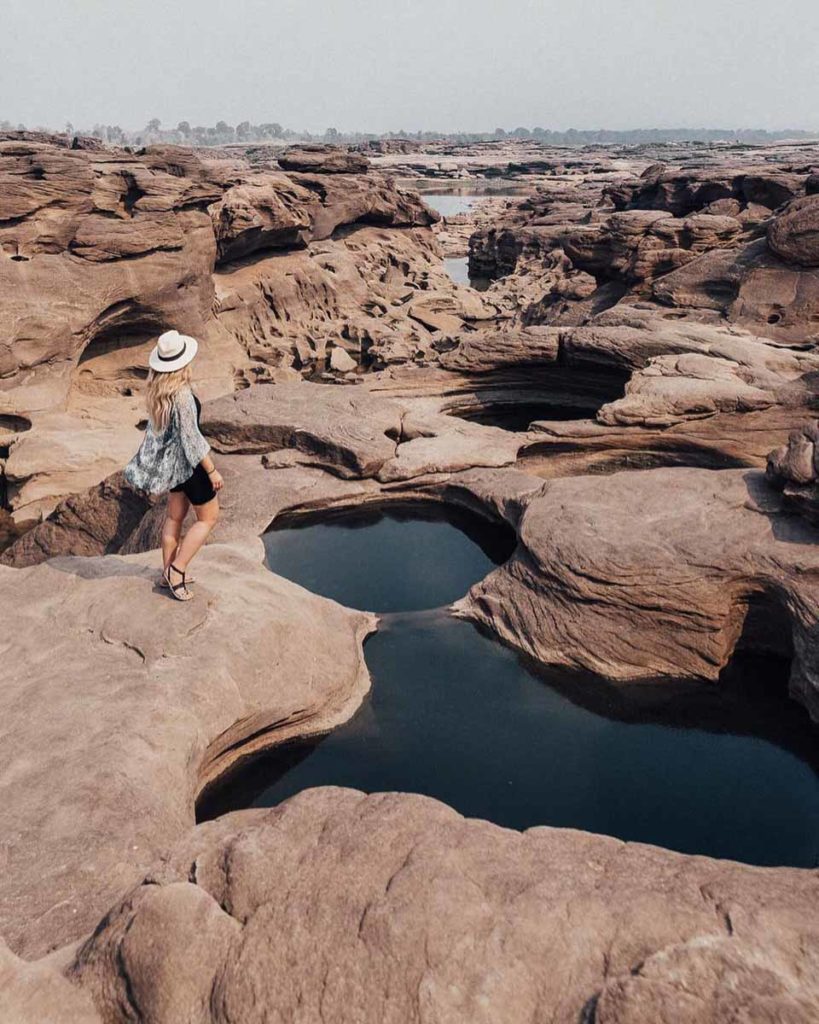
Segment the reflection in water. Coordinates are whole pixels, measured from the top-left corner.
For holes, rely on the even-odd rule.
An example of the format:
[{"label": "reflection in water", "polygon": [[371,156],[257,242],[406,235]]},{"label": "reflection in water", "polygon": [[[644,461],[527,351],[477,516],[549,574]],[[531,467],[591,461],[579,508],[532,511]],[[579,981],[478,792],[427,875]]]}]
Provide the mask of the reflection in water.
[{"label": "reflection in water", "polygon": [[276,572],[325,597],[329,597],[351,607],[383,613],[436,607],[448,604],[464,595],[471,585],[508,558],[514,547],[514,533],[508,528],[446,506],[433,503],[404,503],[390,507],[363,508],[301,519],[290,528],[269,530],[264,536],[267,564]]},{"label": "reflection in water", "polygon": [[[762,864],[816,865],[819,846],[819,782],[816,771],[815,732],[803,710],[783,695],[787,663],[748,657],[738,659],[719,684],[613,686],[593,677],[538,670],[470,624],[439,610],[388,615],[364,649],[373,680],[373,691],[352,720],[321,740],[288,745],[247,763],[206,793],[197,809],[201,820],[247,805],[270,806],[307,787],[332,784],[372,791],[399,790],[423,793],[441,799],[463,813],[520,829],[536,825],[567,826],[692,852]],[[450,522],[400,521],[393,513],[353,530],[340,521],[280,532],[267,557],[271,567],[358,607],[420,608],[442,593],[448,601],[504,554],[503,544],[483,550]]]},{"label": "reflection in water", "polygon": [[484,291],[488,289],[492,281],[488,278],[470,277],[469,272],[469,264],[468,257],[451,257],[444,259],[444,266],[451,279],[458,284],[472,287],[479,291]]},{"label": "reflection in water", "polygon": [[483,192],[484,193],[461,194],[421,194],[422,199],[433,209],[444,217],[452,217],[472,212],[480,203],[490,200],[505,200],[520,199],[521,196],[501,193]]},{"label": "reflection in water", "polygon": [[422,198],[428,205],[442,216],[451,217],[470,212],[482,197],[471,195],[423,194]]}]

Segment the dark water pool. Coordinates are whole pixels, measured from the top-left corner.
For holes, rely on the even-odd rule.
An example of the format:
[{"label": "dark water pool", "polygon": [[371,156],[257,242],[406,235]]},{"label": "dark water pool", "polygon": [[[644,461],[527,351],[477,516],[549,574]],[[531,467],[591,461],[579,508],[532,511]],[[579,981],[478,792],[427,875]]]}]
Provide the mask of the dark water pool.
[{"label": "dark water pool", "polygon": [[785,697],[786,663],[758,657],[737,658],[718,685],[615,687],[593,677],[541,671],[467,622],[456,620],[444,610],[406,611],[452,600],[509,553],[509,538],[475,521],[457,520],[435,509],[399,509],[365,523],[357,511],[352,526],[341,518],[266,534],[269,564],[277,571],[353,606],[390,611],[364,649],[373,680],[373,691],[353,719],[323,739],[291,744],[242,765],[204,795],[197,810],[201,821],[243,806],[270,806],[307,787],[332,784],[372,791],[396,790],[423,793],[445,801],[464,814],[520,829],[543,824],[573,827],[685,851],[761,864],[816,866],[819,855],[819,792],[815,731],[802,709]]},{"label": "dark water pool", "polygon": [[510,403],[493,403],[484,407],[464,412],[451,413],[461,418],[488,426],[495,426],[513,432],[526,432],[533,422],[541,420],[546,421],[568,421],[593,417],[599,406],[563,405],[553,401],[529,401]]},{"label": "dark water pool", "polygon": [[422,503],[375,509],[360,508],[314,519],[306,518],[287,528],[268,531],[263,538],[269,568],[314,592],[352,607],[384,613],[440,607],[462,597],[471,585],[508,558],[514,547],[514,532],[447,506]]}]

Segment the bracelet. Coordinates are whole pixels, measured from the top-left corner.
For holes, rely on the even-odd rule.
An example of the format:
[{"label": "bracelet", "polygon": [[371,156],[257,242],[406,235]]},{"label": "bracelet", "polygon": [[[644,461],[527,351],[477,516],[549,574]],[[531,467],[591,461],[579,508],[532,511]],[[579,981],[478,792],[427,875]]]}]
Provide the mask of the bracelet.
[{"label": "bracelet", "polygon": [[212,470],[208,471],[206,471],[208,476],[211,476],[218,471],[216,470],[215,466]]}]

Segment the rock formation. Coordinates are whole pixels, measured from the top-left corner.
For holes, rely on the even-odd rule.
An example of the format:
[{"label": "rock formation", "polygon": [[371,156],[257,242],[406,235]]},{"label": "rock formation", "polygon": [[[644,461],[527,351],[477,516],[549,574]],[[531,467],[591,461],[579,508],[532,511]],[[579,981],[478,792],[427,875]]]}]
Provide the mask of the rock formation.
[{"label": "rock formation", "polygon": [[171,326],[205,341],[198,367],[200,389],[207,395],[229,392],[237,379],[269,379],[276,366],[315,368],[334,345],[349,346],[361,359],[371,345],[406,336],[410,346],[421,345],[433,329],[413,311],[413,293],[421,288],[432,316],[441,303],[458,325],[459,301],[436,256],[428,228],[436,215],[388,181],[352,174],[333,176],[273,173],[251,170],[243,160],[203,160],[190,150],[155,146],[138,155],[117,151],[74,151],[41,141],[0,142],[0,311],[3,315],[0,330],[0,424],[21,424],[5,462],[6,500],[16,520],[30,520],[51,511],[59,498],[99,482],[127,459],[136,444],[142,412],[139,394],[146,353],[155,334]]},{"label": "rock formation", "polygon": [[[4,762],[15,766],[2,783],[3,876],[0,885],[0,932],[19,955],[40,956],[90,931],[117,894],[138,881],[165,847],[194,823],[194,799],[200,787],[239,756],[276,739],[323,732],[352,714],[370,685],[360,641],[375,626],[372,616],[347,611],[270,574],[263,566],[261,541],[214,546],[203,555],[199,568],[201,599],[168,616],[169,604],[157,592],[155,558],[58,560],[26,570],[0,569],[0,598],[4,612],[3,662],[20,667],[2,688]],[[49,621],[47,641],[41,623]]]},{"label": "rock formation", "polygon": [[103,1014],[112,1018],[128,1002],[141,1018],[164,1024],[182,1019],[262,1021],[271,1009],[283,1019],[518,1022],[523,1019],[573,1023],[596,1011],[599,1020],[648,1021],[664,1006],[671,1019],[689,1022],[723,1021],[751,1006],[774,1019],[808,1022],[819,990],[812,975],[810,916],[819,906],[819,894],[811,872],[769,871],[716,862],[704,871],[678,854],[570,831],[534,828],[521,835],[462,817],[435,801],[401,794],[365,795],[349,790],[309,790],[278,810],[237,813],[199,828],[177,846],[148,879],[113,909],[96,935],[79,950],[69,972],[83,990],[92,992]]},{"label": "rock formation", "polygon": [[[0,585],[3,729],[0,1018],[18,1021],[149,1022],[257,1020],[650,1022],[811,1021],[816,1017],[819,889],[814,871],[754,868],[547,826],[512,833],[418,796],[327,788],[303,793],[273,810],[241,811],[195,826],[196,796],[235,763],[272,745],[330,730],[353,714],[370,686],[361,644],[378,623],[271,574],[258,536],[281,516],[410,499],[467,508],[516,531],[515,554],[458,600],[454,609],[540,664],[592,670],[618,685],[665,686],[670,679],[716,679],[738,648],[790,658],[789,694],[819,720],[819,522],[817,154],[804,146],[562,149],[505,143],[471,147],[241,148],[203,154],[177,147],[71,149],[64,139],[16,136],[0,143],[0,502]],[[140,437],[145,356],[157,332],[171,325],[201,338],[197,388],[204,401],[202,423],[225,481],[219,530],[197,561],[197,600],[177,607],[158,591],[156,550],[165,505],[130,490],[119,471]],[[517,198],[491,201],[475,218],[442,223],[410,188],[416,181],[514,185]],[[485,293],[452,283],[441,258],[466,244],[474,274],[493,279]]]}]

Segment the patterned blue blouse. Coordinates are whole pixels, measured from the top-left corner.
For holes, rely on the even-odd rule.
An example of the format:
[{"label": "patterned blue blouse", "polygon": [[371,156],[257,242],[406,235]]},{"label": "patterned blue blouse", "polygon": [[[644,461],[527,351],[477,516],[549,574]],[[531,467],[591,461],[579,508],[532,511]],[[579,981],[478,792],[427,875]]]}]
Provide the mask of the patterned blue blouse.
[{"label": "patterned blue blouse", "polygon": [[185,387],[176,394],[168,425],[164,431],[157,434],[149,421],[143,440],[137,453],[125,468],[124,474],[129,483],[136,489],[152,494],[165,493],[188,479],[211,448],[200,431],[198,423],[198,403],[190,389]]}]

